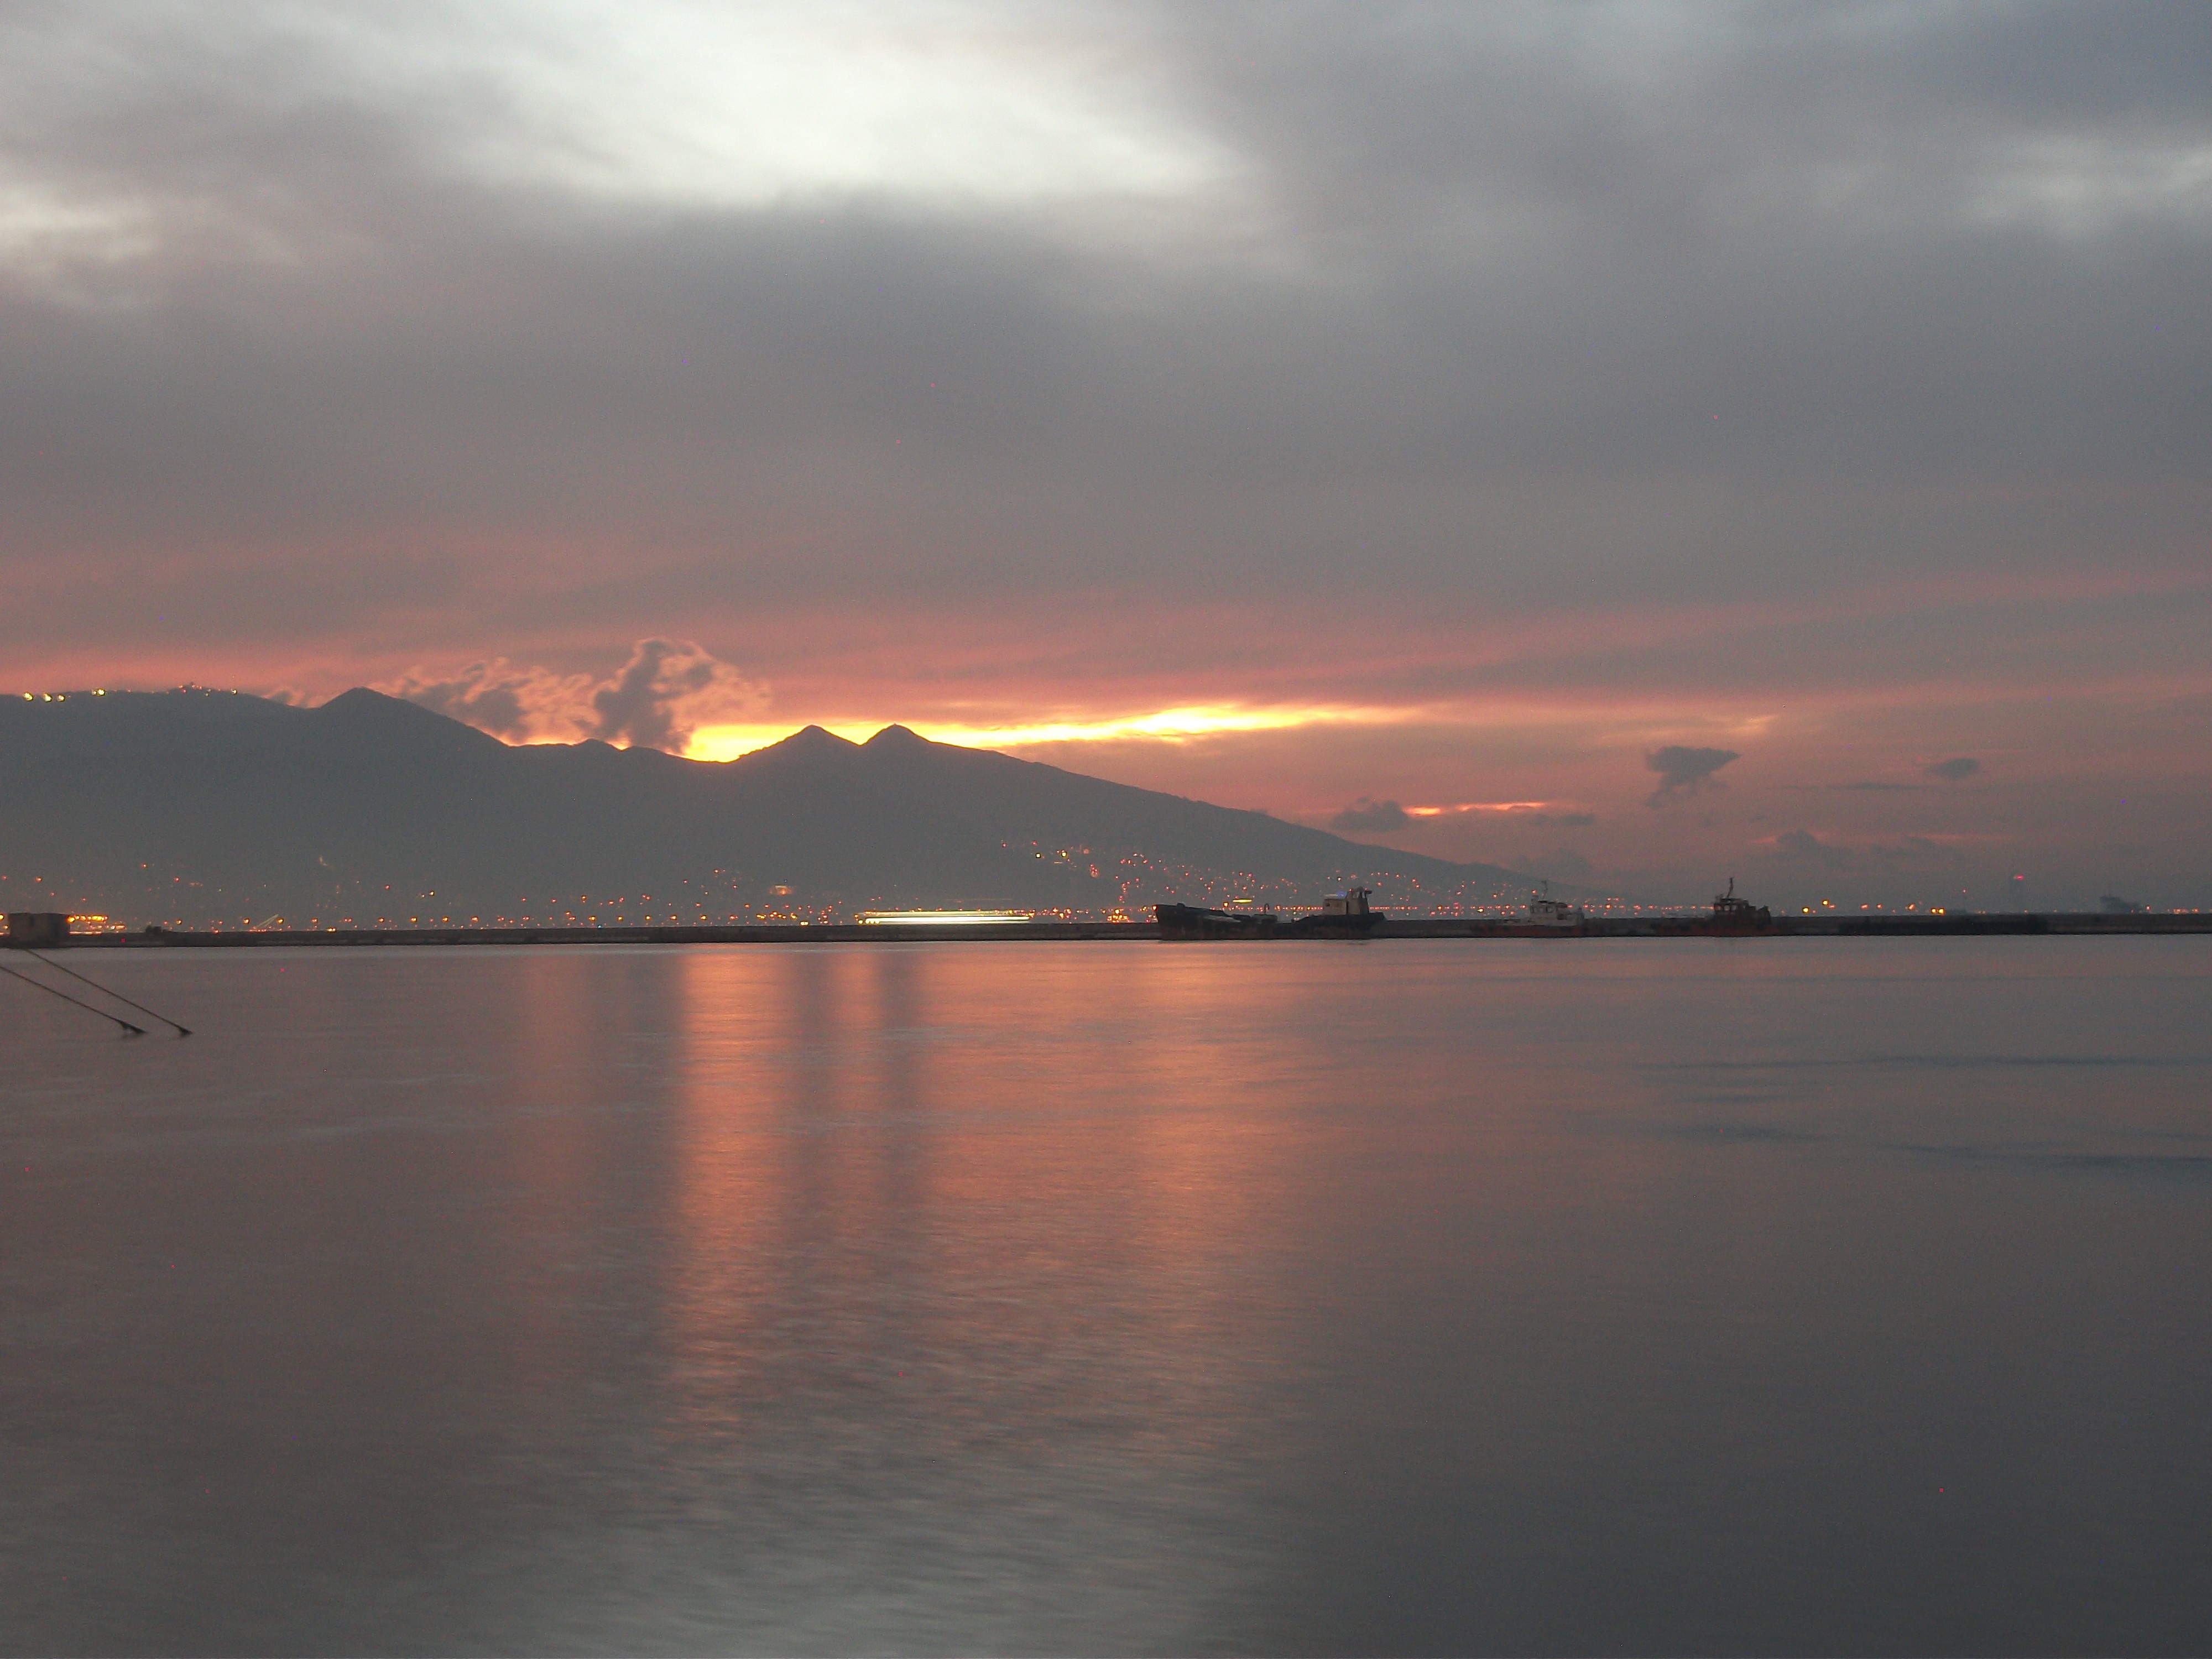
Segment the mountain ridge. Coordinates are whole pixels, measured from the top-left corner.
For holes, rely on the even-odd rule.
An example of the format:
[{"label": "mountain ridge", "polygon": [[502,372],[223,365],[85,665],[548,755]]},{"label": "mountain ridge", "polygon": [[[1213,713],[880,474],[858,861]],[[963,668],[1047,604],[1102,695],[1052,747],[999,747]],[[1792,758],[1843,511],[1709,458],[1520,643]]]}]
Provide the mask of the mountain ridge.
[{"label": "mountain ridge", "polygon": [[407,701],[358,687],[314,708],[218,691],[81,694],[0,703],[0,890],[9,908],[63,908],[142,922],[312,919],[319,923],[585,917],[606,908],[683,921],[849,914],[861,908],[991,905],[1106,915],[1164,901],[1313,902],[1329,886],[1364,880],[1383,902],[1420,912],[1520,897],[1528,879],[1509,869],[1405,854],[1243,810],[1113,782],[1017,757],[936,743],[894,723],[858,744],[813,726],[728,762],[700,761],[588,739],[572,744],[512,744]]}]

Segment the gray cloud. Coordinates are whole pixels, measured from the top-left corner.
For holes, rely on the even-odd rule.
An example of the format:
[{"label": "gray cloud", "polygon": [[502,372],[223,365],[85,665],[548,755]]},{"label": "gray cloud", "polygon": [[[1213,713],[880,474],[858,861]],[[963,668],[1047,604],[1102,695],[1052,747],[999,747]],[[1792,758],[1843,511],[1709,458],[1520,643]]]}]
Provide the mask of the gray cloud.
[{"label": "gray cloud", "polygon": [[[1398,501],[1386,544],[1360,553],[1364,584],[1440,582],[1509,600],[1555,592],[1562,550],[1614,596],[1797,591],[1814,570],[1837,580],[2046,550],[2087,518],[2185,547],[2151,495],[1988,503],[1966,531],[1920,532],[1917,489],[2039,478],[2054,464],[2184,478],[2202,449],[2205,340],[2152,325],[2191,313],[2211,213],[2173,170],[2211,138],[2212,26],[2186,12],[1852,9],[1722,15],[1692,7],[1512,16],[1450,9],[1065,16],[1037,49],[1080,64],[1107,32],[1153,69],[1129,118],[1203,137],[1238,162],[1230,181],[1085,233],[1071,210],[855,191],[740,202],[635,196],[493,162],[576,150],[515,88],[579,46],[551,25],[472,27],[434,9],[327,7],[319,24],[283,10],[191,5],[19,9],[2,26],[9,175],[70,206],[3,250],[9,383],[49,411],[44,453],[3,480],[33,550],[86,525],[157,545],[433,530],[471,573],[504,568],[515,538],[629,534],[636,622],[665,623],[673,599],[1062,589],[1112,551],[1115,581],[1218,592],[1328,591],[1375,499]],[[436,593],[426,567],[399,592],[347,595],[351,613]],[[554,561],[536,579],[582,607],[594,583]],[[1239,533],[1223,514],[1260,485],[1276,505]],[[276,626],[313,613],[279,586],[255,602]],[[127,486],[106,463],[119,440],[137,459]],[[1498,507],[1468,529],[1470,490]]]},{"label": "gray cloud", "polygon": [[1949,782],[1960,782],[1977,774],[1981,769],[1981,763],[1976,758],[1961,757],[1949,759],[1929,765],[1925,769],[1928,775]]},{"label": "gray cloud", "polygon": [[517,739],[529,734],[532,724],[523,700],[528,684],[520,677],[501,676],[496,665],[482,662],[468,665],[452,678],[405,686],[398,694],[416,703],[497,736]]},{"label": "gray cloud", "polygon": [[1831,869],[1841,868],[1851,861],[1849,849],[1822,842],[1811,832],[1801,829],[1782,832],[1774,837],[1774,843],[1779,854],[1788,858],[1814,862]]},{"label": "gray cloud", "polygon": [[1402,829],[1411,822],[1409,816],[1396,800],[1373,800],[1362,796],[1352,805],[1336,814],[1331,821],[1331,829],[1341,833],[1382,833]]},{"label": "gray cloud", "polygon": [[1738,751],[1714,748],[1669,745],[1645,756],[1645,767],[1660,776],[1660,786],[1646,801],[1646,805],[1656,807],[1674,799],[1694,796],[1705,787],[1720,787],[1715,774],[1741,757]]},{"label": "gray cloud", "polygon": [[1587,828],[1596,823],[1596,814],[1588,811],[1561,813],[1534,812],[1528,814],[1523,821],[1528,823],[1547,824],[1561,828]]}]

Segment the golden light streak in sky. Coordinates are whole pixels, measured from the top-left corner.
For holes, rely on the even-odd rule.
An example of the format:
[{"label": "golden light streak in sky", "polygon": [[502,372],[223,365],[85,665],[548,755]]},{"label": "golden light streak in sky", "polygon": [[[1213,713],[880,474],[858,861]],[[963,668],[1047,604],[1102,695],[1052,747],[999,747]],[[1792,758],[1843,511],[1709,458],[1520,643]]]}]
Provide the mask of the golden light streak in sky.
[{"label": "golden light streak in sky", "polygon": [[1411,805],[1401,808],[1409,817],[1427,817],[1474,812],[1507,813],[1540,811],[1554,804],[1547,801],[1529,800],[1524,801],[1465,803],[1436,805]]},{"label": "golden light streak in sky", "polygon": [[[1253,708],[1228,706],[1186,706],[1146,714],[1088,720],[1064,720],[1024,726],[985,726],[925,721],[911,722],[914,730],[931,740],[959,746],[989,749],[1021,748],[1048,744],[1147,738],[1171,742],[1212,734],[1274,731],[1323,725],[1398,724],[1429,718],[1432,711],[1421,708]],[[685,752],[690,758],[720,761],[732,759],[790,736],[789,726],[705,726],[696,731]],[[863,741],[889,722],[850,723],[823,721],[825,729],[854,741]]]}]

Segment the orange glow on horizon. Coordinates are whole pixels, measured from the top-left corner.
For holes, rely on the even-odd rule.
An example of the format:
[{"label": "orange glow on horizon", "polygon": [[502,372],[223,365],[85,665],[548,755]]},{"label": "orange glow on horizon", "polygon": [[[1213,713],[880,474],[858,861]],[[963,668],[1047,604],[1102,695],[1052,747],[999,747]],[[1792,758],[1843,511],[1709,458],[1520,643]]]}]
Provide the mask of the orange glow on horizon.
[{"label": "orange glow on horizon", "polygon": [[1437,805],[1409,805],[1402,809],[1409,817],[1432,817],[1473,812],[1505,813],[1540,811],[1554,804],[1545,800],[1522,800],[1523,801],[1462,803]]}]

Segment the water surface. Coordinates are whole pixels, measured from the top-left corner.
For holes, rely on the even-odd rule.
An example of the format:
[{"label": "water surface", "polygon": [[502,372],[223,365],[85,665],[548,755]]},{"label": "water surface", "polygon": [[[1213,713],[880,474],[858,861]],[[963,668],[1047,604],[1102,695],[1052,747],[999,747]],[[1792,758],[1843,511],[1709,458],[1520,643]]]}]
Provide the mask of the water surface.
[{"label": "water surface", "polygon": [[0,982],[0,1647],[33,1652],[2207,1652],[2212,1484],[2212,939],[1407,942],[1177,947],[1121,944],[76,953],[70,962],[198,1029],[192,1039],[119,1041],[73,1010]]}]

